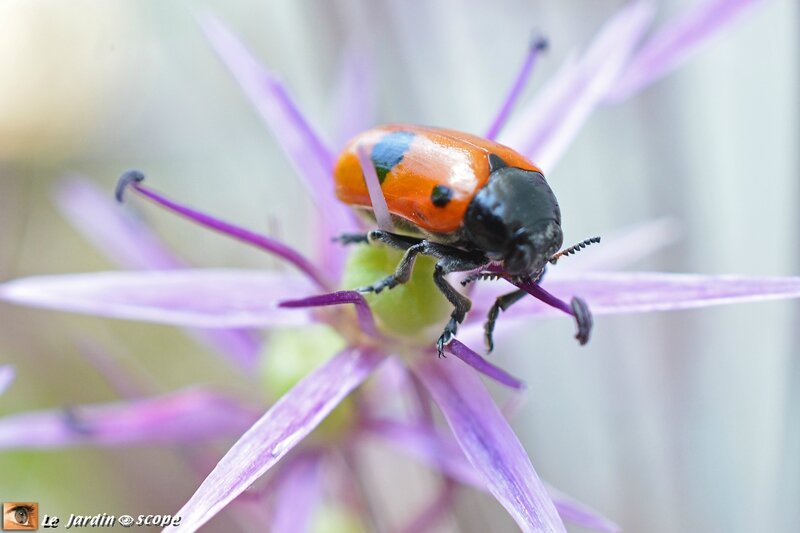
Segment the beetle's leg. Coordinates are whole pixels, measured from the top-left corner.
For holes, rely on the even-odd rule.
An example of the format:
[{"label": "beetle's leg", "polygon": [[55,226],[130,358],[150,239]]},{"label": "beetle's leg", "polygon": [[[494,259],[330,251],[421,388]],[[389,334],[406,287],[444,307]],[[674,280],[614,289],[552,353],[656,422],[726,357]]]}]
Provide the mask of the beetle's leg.
[{"label": "beetle's leg", "polygon": [[355,290],[362,292],[370,292],[379,293],[385,288],[391,289],[400,284],[406,283],[410,279],[416,259],[416,256],[424,251],[426,242],[422,241],[407,248],[406,252],[397,267],[394,273],[388,276],[382,280],[372,285],[360,288]]},{"label": "beetle's leg", "polygon": [[472,305],[470,299],[456,290],[444,277],[453,272],[461,272],[475,269],[485,265],[488,260],[482,255],[471,254],[440,245],[429,244],[428,254],[440,258],[435,267],[433,278],[437,287],[454,307],[451,317],[437,343],[438,356],[443,356],[444,345],[449,343],[455,335],[459,324],[463,322]]},{"label": "beetle's leg", "polygon": [[484,338],[488,354],[493,350],[493,333],[500,310],[505,311],[512,305],[524,297],[527,293],[522,288],[498,297],[488,312],[486,321],[484,325]]},{"label": "beetle's leg", "polygon": [[332,238],[334,242],[339,242],[343,245],[358,244],[365,244],[369,242],[367,233],[346,233]]},{"label": "beetle's leg", "polygon": [[414,245],[420,243],[424,239],[400,235],[382,230],[374,230],[367,233],[347,233],[336,237],[332,240],[340,242],[344,245],[355,244],[372,244],[379,242],[398,249],[405,250]]},{"label": "beetle's leg", "polygon": [[419,238],[396,234],[382,230],[372,230],[367,235],[368,242],[372,244],[379,242],[400,250],[407,250],[413,246],[425,242],[423,239]]}]

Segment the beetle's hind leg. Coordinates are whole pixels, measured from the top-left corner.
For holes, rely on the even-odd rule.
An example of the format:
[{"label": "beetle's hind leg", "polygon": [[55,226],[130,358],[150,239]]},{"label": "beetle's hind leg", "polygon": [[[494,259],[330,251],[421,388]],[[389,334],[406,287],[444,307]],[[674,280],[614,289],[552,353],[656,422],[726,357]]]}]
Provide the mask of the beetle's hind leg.
[{"label": "beetle's hind leg", "polygon": [[487,353],[489,353],[494,349],[493,338],[493,333],[500,310],[505,311],[512,305],[520,300],[527,294],[524,290],[519,289],[509,293],[498,297],[488,312],[486,321],[484,325],[484,337]]}]

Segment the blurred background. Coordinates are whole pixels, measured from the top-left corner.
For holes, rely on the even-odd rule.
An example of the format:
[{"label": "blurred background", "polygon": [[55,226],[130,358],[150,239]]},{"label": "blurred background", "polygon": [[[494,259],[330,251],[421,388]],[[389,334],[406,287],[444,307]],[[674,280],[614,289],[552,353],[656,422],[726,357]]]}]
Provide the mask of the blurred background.
[{"label": "blurred background", "polygon": [[[55,184],[67,174],[84,175],[111,193],[117,177],[125,168],[143,168],[153,186],[172,197],[246,227],[280,236],[309,252],[312,207],[292,169],[198,29],[195,14],[206,8],[219,15],[290,88],[303,109],[338,147],[355,130],[337,114],[337,89],[347,51],[357,50],[373,88],[363,106],[378,122],[424,123],[479,133],[485,130],[524,56],[533,30],[547,34],[551,45],[525,93],[533,96],[572,50],[581,49],[623,2],[616,0],[502,0],[491,3],[444,1],[242,1],[213,2],[2,0],[0,4],[0,280],[37,274],[93,271],[116,268],[63,218],[52,201]],[[511,333],[497,352],[496,363],[529,382],[528,401],[512,422],[543,479],[600,510],[629,531],[795,532],[800,528],[800,343],[797,303],[769,302],[680,312],[598,318],[590,346],[577,347],[568,320],[548,321],[529,331]],[[754,10],[717,36],[682,68],[631,99],[598,109],[549,180],[562,206],[566,242],[668,216],[681,227],[676,243],[635,266],[641,270],[758,275],[796,275],[799,269],[798,58],[798,4],[790,0],[772,0]],[[234,371],[172,328],[76,316],[0,305],[0,362],[16,365],[18,379],[0,401],[0,416],[24,411],[114,400],[118,396],[97,373],[85,352],[98,349],[161,392],[201,381],[234,390],[245,388]],[[167,449],[142,448],[0,453],[0,499],[35,500],[51,514],[176,512],[200,482]],[[280,268],[274,259],[152,209],[142,209],[150,222],[178,254],[199,267]],[[442,531],[516,531],[516,527],[496,501],[465,490],[457,500],[463,518],[447,524]],[[696,3],[688,0],[660,0],[658,20],[663,21]],[[399,489],[391,481],[375,484],[376,495],[390,500]],[[208,529],[229,530],[217,520]]]}]

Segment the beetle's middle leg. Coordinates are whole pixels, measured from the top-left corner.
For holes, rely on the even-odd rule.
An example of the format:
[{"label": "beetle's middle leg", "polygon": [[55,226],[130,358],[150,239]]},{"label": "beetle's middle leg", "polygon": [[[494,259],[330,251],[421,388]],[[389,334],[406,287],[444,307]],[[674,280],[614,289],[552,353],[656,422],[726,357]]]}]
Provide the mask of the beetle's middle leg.
[{"label": "beetle's middle leg", "polygon": [[456,290],[444,277],[450,273],[474,270],[486,265],[488,259],[484,256],[461,251],[440,245],[430,245],[436,248],[431,255],[436,256],[439,260],[436,265],[433,277],[437,287],[454,307],[451,317],[437,343],[438,356],[443,356],[444,345],[448,344],[456,334],[458,326],[465,318],[470,309],[472,304],[470,299]]}]

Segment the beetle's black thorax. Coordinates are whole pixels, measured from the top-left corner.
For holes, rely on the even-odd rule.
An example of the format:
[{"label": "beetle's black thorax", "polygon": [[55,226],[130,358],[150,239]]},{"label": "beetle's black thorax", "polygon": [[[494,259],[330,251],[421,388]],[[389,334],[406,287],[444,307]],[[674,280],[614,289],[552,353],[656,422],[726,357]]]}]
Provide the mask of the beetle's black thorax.
[{"label": "beetle's black thorax", "polygon": [[562,243],[560,210],[555,196],[541,173],[512,167],[501,166],[492,171],[488,182],[476,195],[468,207],[463,222],[463,237],[470,247],[485,252],[490,259],[503,261],[508,271],[515,274],[530,273],[532,269],[538,271]]}]

